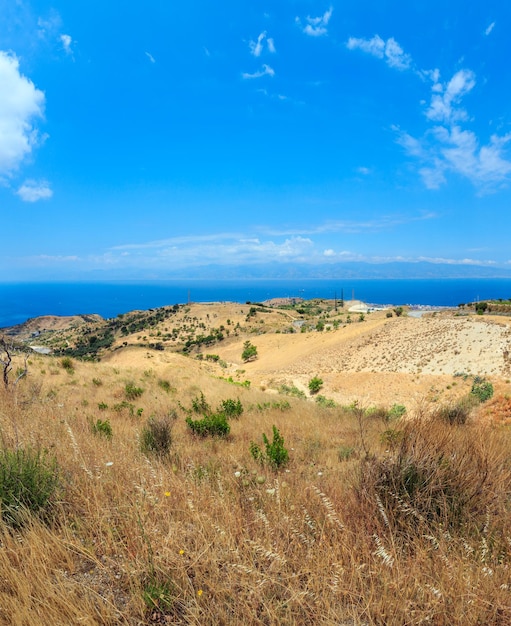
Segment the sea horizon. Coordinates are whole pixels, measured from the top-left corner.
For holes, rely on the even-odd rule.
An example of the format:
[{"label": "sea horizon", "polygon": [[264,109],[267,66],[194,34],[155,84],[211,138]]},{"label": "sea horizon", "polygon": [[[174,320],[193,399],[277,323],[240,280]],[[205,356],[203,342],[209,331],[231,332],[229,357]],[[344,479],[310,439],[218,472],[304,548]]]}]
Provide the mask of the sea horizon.
[{"label": "sea horizon", "polygon": [[144,310],[169,305],[197,302],[259,302],[278,297],[312,298],[358,300],[374,305],[455,307],[459,304],[488,299],[511,299],[511,278],[429,278],[407,279],[398,278],[318,279],[274,279],[252,278],[244,280],[236,279],[215,280],[183,279],[147,281],[64,282],[0,282],[0,329],[22,323],[28,319],[45,315],[57,315],[98,314],[107,319],[134,310]]}]

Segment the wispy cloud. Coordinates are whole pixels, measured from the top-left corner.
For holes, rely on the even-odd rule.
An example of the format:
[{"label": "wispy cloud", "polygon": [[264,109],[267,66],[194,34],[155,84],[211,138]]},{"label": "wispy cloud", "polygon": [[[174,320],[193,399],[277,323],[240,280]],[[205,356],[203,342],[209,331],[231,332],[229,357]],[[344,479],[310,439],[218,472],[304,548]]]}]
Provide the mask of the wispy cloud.
[{"label": "wispy cloud", "polygon": [[394,38],[384,40],[377,34],[370,39],[350,37],[345,46],[350,50],[360,50],[377,58],[385,60],[388,66],[401,70],[409,69],[412,65],[412,59],[410,55],[406,53]]},{"label": "wispy cloud", "polygon": [[272,53],[276,52],[275,44],[273,39],[267,37],[267,33],[268,32],[264,31],[259,34],[256,41],[252,40],[249,43],[249,48],[252,55],[256,57],[260,57],[263,51],[266,43],[266,48],[268,52]]},{"label": "wispy cloud", "polygon": [[309,236],[338,233],[351,234],[361,234],[367,232],[381,232],[395,229],[401,226],[419,221],[424,221],[437,218],[436,214],[432,212],[425,212],[417,214],[397,215],[382,215],[375,218],[363,220],[333,220],[307,227],[302,228],[276,229],[269,229],[265,231],[267,235],[274,236]]},{"label": "wispy cloud", "polygon": [[29,179],[24,182],[15,193],[24,201],[33,203],[40,200],[52,198],[53,193],[47,181],[38,181]]},{"label": "wispy cloud", "polygon": [[495,21],[494,21],[486,28],[484,32],[485,36],[491,35],[490,34],[493,30],[495,26]]},{"label": "wispy cloud", "polygon": [[149,60],[152,64],[156,63],[155,58],[154,59],[153,55],[146,51],[145,54]]},{"label": "wispy cloud", "polygon": [[65,53],[72,56],[73,54],[72,45],[73,41],[71,36],[67,34],[61,34],[59,38],[62,44],[63,50],[64,48]]},{"label": "wispy cloud", "polygon": [[36,125],[36,120],[43,117],[45,101],[45,94],[36,88],[31,80],[24,76],[20,71],[19,62],[16,56],[0,50],[0,93],[5,96],[0,98],[0,177],[10,177],[19,167],[22,162],[45,137],[40,134]]},{"label": "wispy cloud", "polygon": [[326,35],[328,31],[327,27],[333,12],[333,7],[331,6],[323,15],[316,17],[307,16],[305,20],[305,26],[299,17],[295,18],[296,23],[300,26],[305,34],[315,37]]},{"label": "wispy cloud", "polygon": [[263,64],[262,69],[253,73],[242,73],[242,79],[255,79],[260,78],[265,76],[269,76],[273,77],[275,75],[275,71],[267,64]]},{"label": "wispy cloud", "polygon": [[438,80],[434,82],[432,89],[432,95],[430,105],[426,113],[426,117],[433,121],[449,124],[458,121],[467,119],[466,111],[458,106],[462,98],[472,90],[476,84],[475,75],[472,71],[463,69],[455,73],[451,79],[446,85],[442,85]]},{"label": "wispy cloud", "polygon": [[433,189],[437,189],[447,182],[446,174],[452,172],[464,177],[477,187],[481,193],[492,191],[508,180],[511,174],[511,163],[508,146],[511,141],[511,133],[502,136],[492,135],[486,144],[482,144],[474,131],[462,128],[461,123],[469,119],[467,112],[461,106],[461,100],[476,86],[476,77],[472,71],[464,69],[458,71],[446,84],[440,83],[438,75],[433,82],[431,100],[425,112],[425,118],[433,124],[422,137],[416,138],[397,128],[398,141],[409,155],[417,159],[420,163],[419,172],[426,187]]}]

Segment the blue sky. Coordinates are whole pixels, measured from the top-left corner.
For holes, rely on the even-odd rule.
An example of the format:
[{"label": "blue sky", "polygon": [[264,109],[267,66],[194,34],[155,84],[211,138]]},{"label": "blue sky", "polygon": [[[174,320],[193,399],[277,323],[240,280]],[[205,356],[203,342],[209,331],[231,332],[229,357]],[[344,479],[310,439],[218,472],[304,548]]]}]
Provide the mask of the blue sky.
[{"label": "blue sky", "polygon": [[511,5],[499,2],[359,0],[355,3],[305,1],[139,2],[0,0],[0,208],[2,215],[0,281],[57,278],[166,278],[175,273],[199,275],[206,266],[265,268],[298,264],[333,273],[340,263],[425,262],[467,268],[511,269],[511,105],[510,43]]}]

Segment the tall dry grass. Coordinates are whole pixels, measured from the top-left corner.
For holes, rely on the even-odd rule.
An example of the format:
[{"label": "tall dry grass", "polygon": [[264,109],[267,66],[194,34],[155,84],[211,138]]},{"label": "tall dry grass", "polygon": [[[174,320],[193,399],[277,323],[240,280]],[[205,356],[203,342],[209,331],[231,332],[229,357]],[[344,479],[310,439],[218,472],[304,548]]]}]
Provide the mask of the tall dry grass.
[{"label": "tall dry grass", "polygon": [[[36,520],[15,533],[4,526],[0,539],[0,623],[5,624],[273,624],[401,624],[472,625],[511,623],[511,523],[509,517],[511,454],[508,431],[471,421],[454,427],[432,418],[421,406],[421,419],[387,423],[363,412],[322,408],[316,404],[238,387],[213,378],[197,363],[191,361],[179,370],[163,366],[152,371],[150,361],[142,361],[140,368],[116,369],[111,365],[75,363],[72,375],[50,358],[33,357],[28,378],[14,390],[0,390],[0,424],[2,445],[46,448],[58,461],[62,483],[49,525]],[[226,398],[240,398],[245,410],[239,420],[232,420],[228,439],[197,439],[187,430],[182,409],[202,392],[213,408]],[[278,472],[257,464],[250,456],[249,445],[277,425],[290,453],[290,464]],[[174,410],[179,414],[172,431],[172,444],[168,456],[142,454],[139,437],[149,416],[163,417]],[[123,401],[127,382],[144,389],[133,410],[112,408]],[[98,419],[111,421],[112,440],[94,434],[90,424]],[[339,449],[353,448],[354,452],[346,461]],[[287,399],[290,409],[277,403]]]}]

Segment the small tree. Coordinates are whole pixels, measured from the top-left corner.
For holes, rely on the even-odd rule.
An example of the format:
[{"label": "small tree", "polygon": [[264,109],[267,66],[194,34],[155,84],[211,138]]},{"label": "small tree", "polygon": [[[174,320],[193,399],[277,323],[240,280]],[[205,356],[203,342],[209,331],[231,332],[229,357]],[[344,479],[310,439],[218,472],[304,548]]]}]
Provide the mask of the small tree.
[{"label": "small tree", "polygon": [[309,380],[308,387],[311,394],[312,395],[313,395],[319,392],[323,385],[323,380],[316,376]]},{"label": "small tree", "polygon": [[242,356],[242,360],[245,362],[251,361],[256,359],[258,355],[257,351],[257,347],[252,344],[248,339],[244,344],[243,349]]}]

